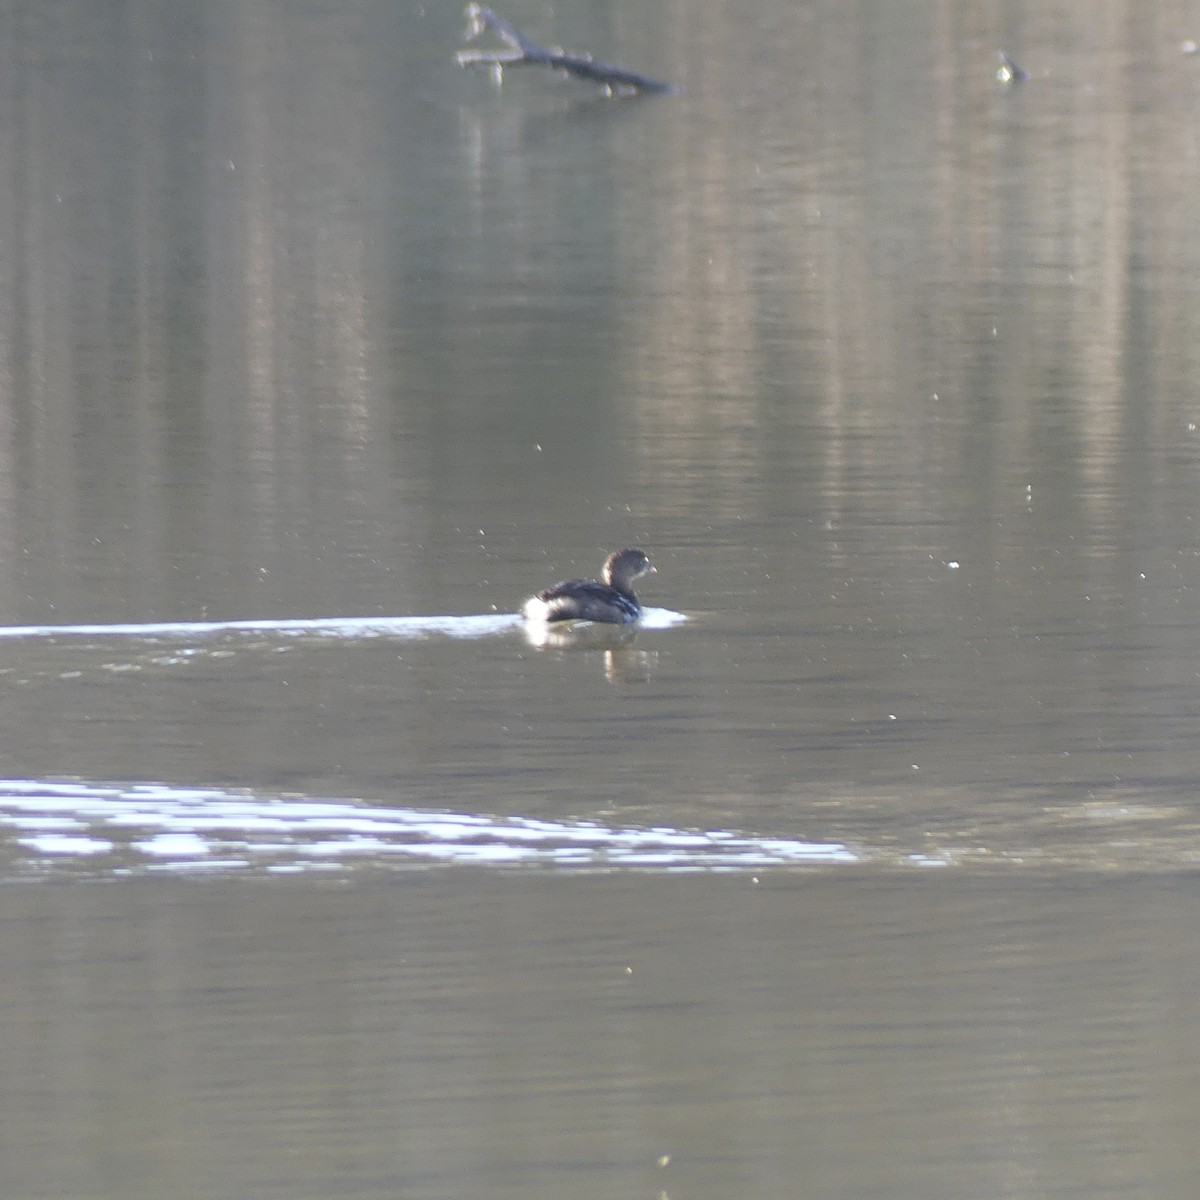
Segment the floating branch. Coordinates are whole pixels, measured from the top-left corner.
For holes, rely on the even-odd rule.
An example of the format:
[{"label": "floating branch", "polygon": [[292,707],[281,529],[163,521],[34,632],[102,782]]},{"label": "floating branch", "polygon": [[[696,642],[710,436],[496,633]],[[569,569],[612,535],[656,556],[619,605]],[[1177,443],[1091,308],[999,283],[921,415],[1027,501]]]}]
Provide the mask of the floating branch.
[{"label": "floating branch", "polygon": [[589,54],[539,46],[490,9],[477,3],[470,3],[467,8],[468,38],[477,37],[487,29],[493,30],[506,44],[508,48],[494,51],[463,49],[456,52],[459,66],[488,66],[498,80],[505,66],[543,65],[583,79],[601,84],[611,93],[626,91],[658,93],[671,93],[677,90],[671,85],[596,59]]}]

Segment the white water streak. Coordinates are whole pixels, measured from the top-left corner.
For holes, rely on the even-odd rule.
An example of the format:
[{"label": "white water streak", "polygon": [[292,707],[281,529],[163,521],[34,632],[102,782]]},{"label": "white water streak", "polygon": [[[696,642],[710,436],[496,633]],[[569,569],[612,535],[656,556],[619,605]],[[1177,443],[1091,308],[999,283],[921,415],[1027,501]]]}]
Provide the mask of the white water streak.
[{"label": "white water streak", "polygon": [[464,863],[584,869],[743,870],[770,866],[855,863],[860,858],[841,844],[758,838],[733,831],[620,828],[600,824],[380,807],[339,800],[316,800],[164,785],[113,786],[33,780],[0,780],[0,869],[25,873],[66,861],[109,876],[168,869],[267,870],[343,869],[362,864]]},{"label": "white water streak", "polygon": [[[315,636],[354,640],[375,637],[414,639],[434,635],[463,639],[492,637],[522,628],[525,622],[519,614],[499,613],[461,616],[338,617],[308,619],[104,624],[0,626],[0,639],[95,638],[125,637],[181,639],[230,634],[272,634],[286,636]],[[647,608],[638,625],[647,629],[664,629],[686,621],[685,615],[664,609]]]}]

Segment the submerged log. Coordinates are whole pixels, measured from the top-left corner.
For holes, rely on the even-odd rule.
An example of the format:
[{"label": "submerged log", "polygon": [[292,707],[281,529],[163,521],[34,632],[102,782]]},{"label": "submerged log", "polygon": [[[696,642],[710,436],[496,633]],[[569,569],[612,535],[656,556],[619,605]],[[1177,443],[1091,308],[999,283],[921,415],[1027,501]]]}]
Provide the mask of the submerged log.
[{"label": "submerged log", "polygon": [[623,92],[672,93],[677,90],[672,85],[596,59],[589,54],[539,46],[524,35],[509,22],[488,8],[477,3],[470,3],[467,8],[468,38],[474,38],[490,28],[506,43],[507,48],[499,50],[461,49],[456,54],[460,66],[488,66],[499,80],[505,66],[544,65],[582,79],[602,84],[611,94]]}]

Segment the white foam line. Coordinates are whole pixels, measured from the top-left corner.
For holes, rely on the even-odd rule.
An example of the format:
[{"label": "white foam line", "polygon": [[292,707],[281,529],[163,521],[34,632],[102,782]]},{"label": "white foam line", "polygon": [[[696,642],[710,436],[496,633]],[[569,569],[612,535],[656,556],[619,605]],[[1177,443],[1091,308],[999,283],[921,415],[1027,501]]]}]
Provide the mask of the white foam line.
[{"label": "white foam line", "polygon": [[58,637],[155,637],[186,638],[224,634],[267,633],[291,635],[315,635],[351,638],[381,636],[417,637],[432,633],[464,638],[489,636],[520,627],[523,618],[516,614],[489,614],[473,616],[429,616],[362,618],[333,617],[329,618],[274,620],[268,619],[219,622],[173,622],[163,623],[0,626],[0,638],[27,639]]},{"label": "white foam line", "polygon": [[[204,858],[218,863],[234,852],[239,866],[275,855],[301,860],[378,858],[470,862],[551,862],[565,865],[650,867],[672,869],[734,869],[792,863],[854,863],[860,858],[852,849],[837,843],[760,839],[730,830],[699,831],[660,826],[644,829],[578,822],[376,807],[345,802],[256,799],[243,793],[149,785],[128,787],[0,779],[0,826],[13,829],[16,841],[46,858],[135,853],[159,862]],[[133,835],[113,842],[104,835],[119,830]]]},{"label": "white foam line", "polygon": [[94,838],[47,834],[43,836],[27,837],[16,839],[22,844],[48,855],[87,855],[111,852],[114,848],[112,842]]},{"label": "white foam line", "polygon": [[[277,620],[269,619],[210,622],[123,623],[105,624],[0,626],[0,639],[42,639],[58,637],[86,637],[189,638],[229,634],[260,634],[325,636],[352,639],[375,637],[417,638],[433,634],[466,639],[494,636],[520,628],[525,623],[519,614],[499,613],[457,616],[347,617]],[[663,629],[687,620],[686,615],[668,610],[647,608],[640,624],[645,628]]]}]

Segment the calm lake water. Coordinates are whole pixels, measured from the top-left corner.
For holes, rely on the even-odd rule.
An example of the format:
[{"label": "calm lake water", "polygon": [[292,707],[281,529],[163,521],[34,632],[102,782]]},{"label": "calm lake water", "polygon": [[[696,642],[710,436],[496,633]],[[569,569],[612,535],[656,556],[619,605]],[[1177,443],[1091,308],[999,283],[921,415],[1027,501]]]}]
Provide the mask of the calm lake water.
[{"label": "calm lake water", "polygon": [[[15,1196],[714,1196],[809,1192],[859,1197],[1184,1196],[1194,1191],[1200,719],[1200,61],[1195,6],[790,3],[500,6],[526,33],[674,81],[678,95],[614,100],[543,70],[459,71],[462,7],[377,0],[53,1],[9,12],[0,97],[0,855],[0,1156]],[[653,555],[645,629],[545,639],[513,617],[526,594],[636,543]],[[1030,72],[1013,87],[996,80],[1002,47]]]}]

